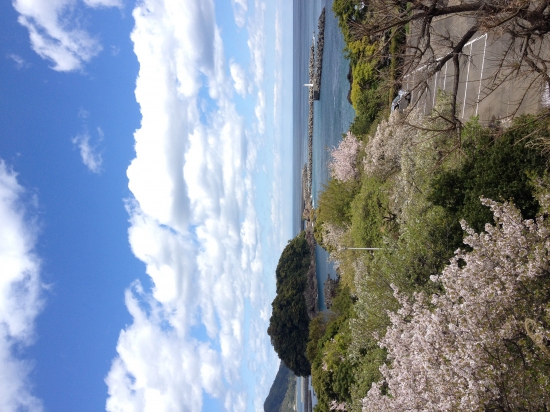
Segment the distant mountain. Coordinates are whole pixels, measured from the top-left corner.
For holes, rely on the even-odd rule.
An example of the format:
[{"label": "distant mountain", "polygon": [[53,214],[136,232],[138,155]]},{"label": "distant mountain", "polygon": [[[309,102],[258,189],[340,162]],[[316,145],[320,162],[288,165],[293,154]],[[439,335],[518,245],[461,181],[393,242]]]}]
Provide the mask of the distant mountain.
[{"label": "distant mountain", "polygon": [[286,394],[280,409],[279,412],[296,412],[296,391],[297,377],[294,375],[290,375],[288,382],[289,382]]},{"label": "distant mountain", "polygon": [[276,376],[269,393],[264,403],[264,412],[280,412],[282,403],[286,400],[285,404],[290,402],[291,404],[294,397],[293,393],[289,393],[285,400],[285,396],[290,388],[291,392],[295,392],[295,375],[281,362]]}]

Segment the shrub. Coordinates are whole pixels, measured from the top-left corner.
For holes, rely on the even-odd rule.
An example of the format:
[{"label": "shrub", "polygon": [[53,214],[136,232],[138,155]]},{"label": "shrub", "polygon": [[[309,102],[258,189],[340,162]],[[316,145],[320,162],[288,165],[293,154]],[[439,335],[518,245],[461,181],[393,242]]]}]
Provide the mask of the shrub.
[{"label": "shrub", "polygon": [[352,82],[350,99],[355,110],[358,111],[360,107],[359,108],[360,100],[362,97],[362,93],[364,90],[373,89],[376,85],[374,75],[374,69],[370,63],[365,61],[359,61],[352,69],[353,82]]},{"label": "shrub", "polygon": [[391,232],[394,228],[392,224],[394,217],[390,212],[388,206],[388,197],[385,189],[381,181],[375,178],[364,177],[360,192],[356,195],[351,204],[351,236],[356,247],[379,247],[382,236],[386,233]]},{"label": "shrub", "polygon": [[357,21],[361,21],[367,9],[360,7],[362,0],[335,0],[332,5],[332,9],[336,17],[338,18],[339,26],[342,31],[344,38],[346,42],[350,42],[352,38],[349,28],[349,20]]},{"label": "shrub", "polygon": [[338,289],[331,308],[333,313],[323,335],[317,342],[316,356],[312,363],[312,384],[316,392],[319,401],[314,411],[329,411],[330,405],[335,402],[339,404],[351,402],[351,388],[354,382],[354,365],[347,355],[347,349],[351,341],[351,333],[348,320],[353,316],[353,302],[348,289],[339,285]]},{"label": "shrub", "polygon": [[350,128],[351,132],[358,136],[368,134],[372,125],[376,120],[380,111],[384,108],[379,90],[375,88],[362,89],[352,85],[352,95],[355,91],[355,97],[352,98],[353,106],[356,112],[356,116]]},{"label": "shrub", "polygon": [[[508,203],[500,204],[484,199],[483,204],[491,208],[496,226],[487,225],[485,233],[477,234],[462,221],[468,235],[464,241],[472,248],[471,252],[459,251],[450,264],[435,280],[443,283],[446,294],[432,294],[431,300],[421,293],[416,294],[414,299],[395,293],[402,307],[391,315],[392,325],[380,344],[387,349],[391,365],[380,367],[384,380],[372,387],[364,401],[365,411],[444,410],[545,410],[550,398],[550,359],[527,335],[523,320],[528,318],[547,329],[550,292],[550,273],[546,257],[550,252],[550,225],[540,217],[536,222],[522,219],[519,209]],[[384,396],[380,390],[387,385],[390,396]]]},{"label": "shrub", "polygon": [[345,226],[351,222],[351,203],[359,187],[358,182],[352,180],[345,182],[335,179],[329,179],[326,185],[323,186],[323,190],[319,196],[319,204],[316,210],[316,223],[321,224],[324,222],[330,222],[341,226]]},{"label": "shrub", "polygon": [[[492,215],[489,209],[483,206],[479,201],[480,196],[488,197],[502,201],[513,201],[521,211],[525,218],[534,218],[540,206],[533,194],[532,176],[542,176],[546,168],[546,160],[537,149],[528,145],[529,140],[525,139],[537,126],[533,123],[529,123],[529,117],[524,117],[515,122],[514,127],[499,138],[493,138],[487,129],[481,130],[474,124],[465,129],[463,140],[469,143],[464,147],[467,157],[460,167],[445,171],[435,177],[428,198],[433,204],[441,206],[454,216],[457,222],[461,219],[466,220],[471,227],[478,231],[483,230],[485,223],[492,223]],[[457,224],[455,231],[461,231]],[[470,134],[476,134],[473,139]]]},{"label": "shrub", "polygon": [[320,313],[320,314],[310,321],[309,328],[309,339],[306,350],[306,355],[311,364],[318,355],[318,346],[319,340],[321,340],[325,333],[327,328],[327,325],[333,317],[329,314]]}]

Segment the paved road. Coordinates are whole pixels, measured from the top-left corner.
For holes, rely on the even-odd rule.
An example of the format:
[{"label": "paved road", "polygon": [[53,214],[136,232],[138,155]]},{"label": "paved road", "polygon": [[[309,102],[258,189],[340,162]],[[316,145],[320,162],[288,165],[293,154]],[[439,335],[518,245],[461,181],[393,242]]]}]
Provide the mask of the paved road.
[{"label": "paved road", "polygon": [[[478,33],[466,44],[460,57],[460,78],[458,90],[458,118],[464,121],[475,115],[479,115],[482,123],[487,124],[495,119],[502,119],[507,120],[515,114],[537,112],[545,104],[550,104],[550,95],[547,88],[543,89],[537,84],[533,84],[533,76],[525,76],[504,82],[499,88],[492,92],[494,77],[497,72],[501,58],[507,45],[507,37],[492,34]],[[452,91],[455,71],[453,61],[449,60],[441,70],[427,82],[428,87],[420,92],[413,92],[412,101],[416,102],[424,113],[428,114],[434,105],[438,90]],[[433,29],[435,33],[455,35],[466,32],[470,26],[467,18],[455,16],[442,18],[433,22]],[[416,71],[409,74],[404,83],[404,87],[409,89],[425,75],[422,65]],[[435,44],[435,57],[439,58],[446,53],[445,49]],[[414,28],[408,42],[416,42]],[[432,35],[432,39],[436,39],[437,35]]]}]

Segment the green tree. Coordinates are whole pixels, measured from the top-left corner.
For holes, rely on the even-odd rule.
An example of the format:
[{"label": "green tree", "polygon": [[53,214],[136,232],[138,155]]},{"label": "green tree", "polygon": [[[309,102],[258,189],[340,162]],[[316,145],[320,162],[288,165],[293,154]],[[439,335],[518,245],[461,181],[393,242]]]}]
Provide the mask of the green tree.
[{"label": "green tree", "polygon": [[[329,411],[332,403],[351,402],[351,389],[355,382],[354,373],[355,363],[346,355],[351,341],[351,334],[349,319],[354,316],[353,305],[353,300],[347,287],[340,285],[331,307],[332,314],[328,318],[328,324],[314,325],[310,330],[310,344],[317,340],[315,351],[307,352],[315,356],[312,362],[312,384],[318,397],[318,403],[314,411]],[[326,329],[322,337],[317,337],[322,328]]]},{"label": "green tree", "polygon": [[305,237],[305,232],[301,232],[295,239],[291,240],[282,253],[276,271],[277,294],[272,304],[272,314],[267,332],[271,338],[272,344],[279,357],[289,369],[299,376],[309,376],[311,368],[305,354],[309,332],[309,321],[304,294],[306,282],[306,276],[310,263],[310,249]]},{"label": "green tree", "polygon": [[467,142],[464,149],[468,157],[460,167],[442,172],[434,179],[428,199],[434,204],[443,207],[454,219],[455,223],[453,228],[455,244],[450,246],[454,249],[462,245],[462,230],[458,222],[463,218],[475,231],[482,231],[486,223],[494,223],[490,209],[482,205],[479,200],[481,196],[501,201],[512,201],[521,211],[524,218],[534,218],[539,208],[539,204],[533,193],[533,176],[542,176],[547,167],[546,158],[541,154],[539,149],[531,146],[528,138],[541,125],[532,121],[532,116],[526,116],[518,119],[510,130],[497,138],[493,137],[488,129],[481,128],[475,120],[466,127],[463,133],[463,140]]}]

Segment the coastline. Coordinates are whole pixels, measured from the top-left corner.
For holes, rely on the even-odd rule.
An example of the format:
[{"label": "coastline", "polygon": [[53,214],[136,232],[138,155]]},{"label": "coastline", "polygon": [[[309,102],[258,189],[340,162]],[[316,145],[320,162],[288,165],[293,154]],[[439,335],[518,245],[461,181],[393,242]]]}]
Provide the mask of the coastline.
[{"label": "coastline", "polygon": [[[306,239],[310,248],[311,256],[310,266],[307,275],[306,291],[304,293],[309,318],[312,319],[316,316],[319,310],[319,299],[316,260],[316,248],[317,244],[313,235],[315,218],[313,206],[312,191],[313,147],[314,109],[314,101],[319,99],[321,82],[324,41],[325,17],[326,10],[323,8],[318,20],[318,26],[317,41],[313,38],[310,50],[309,69],[309,81],[313,86],[309,88],[308,104],[309,108],[308,123],[308,158],[306,166],[302,171],[302,188],[303,204],[302,217],[305,221],[305,225]],[[307,179],[304,185],[304,178]]]},{"label": "coastline", "polygon": [[[303,230],[311,252],[310,266],[307,271],[305,298],[308,316],[311,320],[331,305],[331,298],[334,294],[332,283],[326,281],[337,276],[332,262],[328,260],[328,253],[318,245],[314,238],[316,212],[315,207],[318,194],[329,177],[328,164],[330,156],[327,149],[337,144],[353,119],[354,112],[348,102],[347,96],[350,90],[348,74],[349,64],[342,51],[345,45],[336,17],[332,11],[332,1],[324,2],[295,2],[294,29],[295,36],[294,61],[295,78],[294,83],[294,140],[296,157],[295,172],[295,204],[296,234]],[[311,376],[307,379],[297,377],[295,410],[299,412],[311,411],[318,402],[318,397],[312,386]],[[302,380],[308,382],[307,390],[303,390]],[[309,88],[304,91],[304,83],[308,83]],[[327,295],[329,302],[324,302]]]}]

